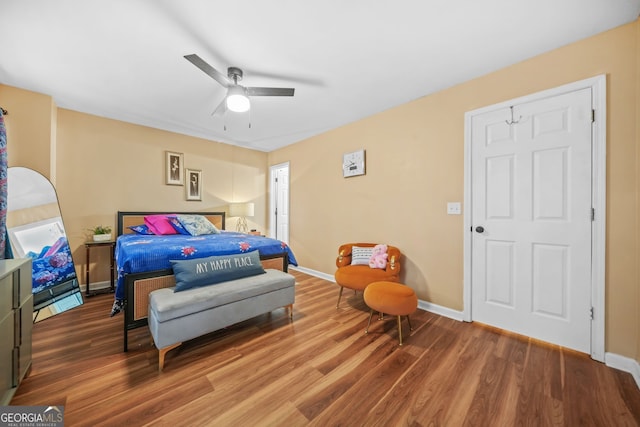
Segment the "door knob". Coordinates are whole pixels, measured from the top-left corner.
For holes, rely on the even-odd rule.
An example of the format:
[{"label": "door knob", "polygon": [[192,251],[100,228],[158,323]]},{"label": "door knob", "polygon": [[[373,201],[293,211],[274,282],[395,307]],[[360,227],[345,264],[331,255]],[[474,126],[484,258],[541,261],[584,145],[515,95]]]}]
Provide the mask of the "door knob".
[{"label": "door knob", "polygon": [[482,233],[484,232],[484,228],[481,226],[477,226],[475,230],[478,233]]}]

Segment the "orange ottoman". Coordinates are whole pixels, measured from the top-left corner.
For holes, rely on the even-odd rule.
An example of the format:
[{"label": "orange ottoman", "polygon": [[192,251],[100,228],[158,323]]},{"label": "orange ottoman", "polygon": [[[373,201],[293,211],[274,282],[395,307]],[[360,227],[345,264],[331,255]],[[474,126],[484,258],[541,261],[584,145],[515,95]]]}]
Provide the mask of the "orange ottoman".
[{"label": "orange ottoman", "polygon": [[413,289],[405,285],[394,282],[384,281],[370,283],[364,290],[364,301],[371,309],[369,320],[365,333],[367,333],[370,325],[374,310],[386,314],[397,316],[399,339],[399,345],[402,346],[402,337],[401,316],[406,316],[409,324],[410,330],[413,330],[408,316],[416,311],[418,303],[417,297]]}]

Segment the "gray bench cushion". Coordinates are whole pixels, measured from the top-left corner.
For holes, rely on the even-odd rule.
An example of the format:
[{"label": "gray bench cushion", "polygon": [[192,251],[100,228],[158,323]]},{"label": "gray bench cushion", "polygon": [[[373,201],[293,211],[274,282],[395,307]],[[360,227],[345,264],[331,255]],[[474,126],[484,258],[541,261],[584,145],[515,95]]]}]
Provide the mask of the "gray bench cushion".
[{"label": "gray bench cushion", "polygon": [[187,290],[180,292],[174,292],[174,288],[164,288],[153,291],[149,297],[149,306],[157,322],[163,322],[207,310],[224,305],[281,289],[294,286],[295,278],[289,274],[277,270],[267,269],[265,274],[238,279],[231,281]]}]

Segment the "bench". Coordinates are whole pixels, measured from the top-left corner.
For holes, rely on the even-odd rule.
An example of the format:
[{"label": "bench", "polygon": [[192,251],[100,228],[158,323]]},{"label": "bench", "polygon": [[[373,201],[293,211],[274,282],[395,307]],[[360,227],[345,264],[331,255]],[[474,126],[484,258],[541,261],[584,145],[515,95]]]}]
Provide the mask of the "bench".
[{"label": "bench", "polygon": [[155,345],[159,350],[159,371],[163,369],[166,352],[179,346],[182,342],[201,336],[285,306],[289,312],[289,317],[292,318],[295,295],[295,280],[293,276],[278,270],[266,269],[264,274],[246,277],[212,285],[194,288],[174,293],[174,288],[166,288],[155,290],[149,294],[149,328]]}]

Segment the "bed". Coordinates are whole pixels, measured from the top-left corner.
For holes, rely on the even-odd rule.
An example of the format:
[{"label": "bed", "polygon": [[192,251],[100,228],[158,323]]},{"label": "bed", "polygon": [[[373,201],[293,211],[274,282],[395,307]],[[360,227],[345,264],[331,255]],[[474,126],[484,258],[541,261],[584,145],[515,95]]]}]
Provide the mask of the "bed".
[{"label": "bed", "polygon": [[116,294],[111,316],[124,312],[124,351],[127,351],[128,331],[147,325],[148,303],[148,294],[157,289],[175,286],[175,281],[169,260],[195,258],[199,258],[214,255],[225,255],[258,250],[263,267],[287,272],[289,264],[298,265],[294,255],[286,243],[270,238],[225,230],[225,212],[170,212],[170,214],[203,215],[222,233],[197,236],[176,234],[172,235],[149,235],[137,234],[129,228],[144,224],[144,217],[148,215],[162,215],[162,212],[138,212],[118,211],[117,216],[117,239],[115,253],[117,272]]}]

